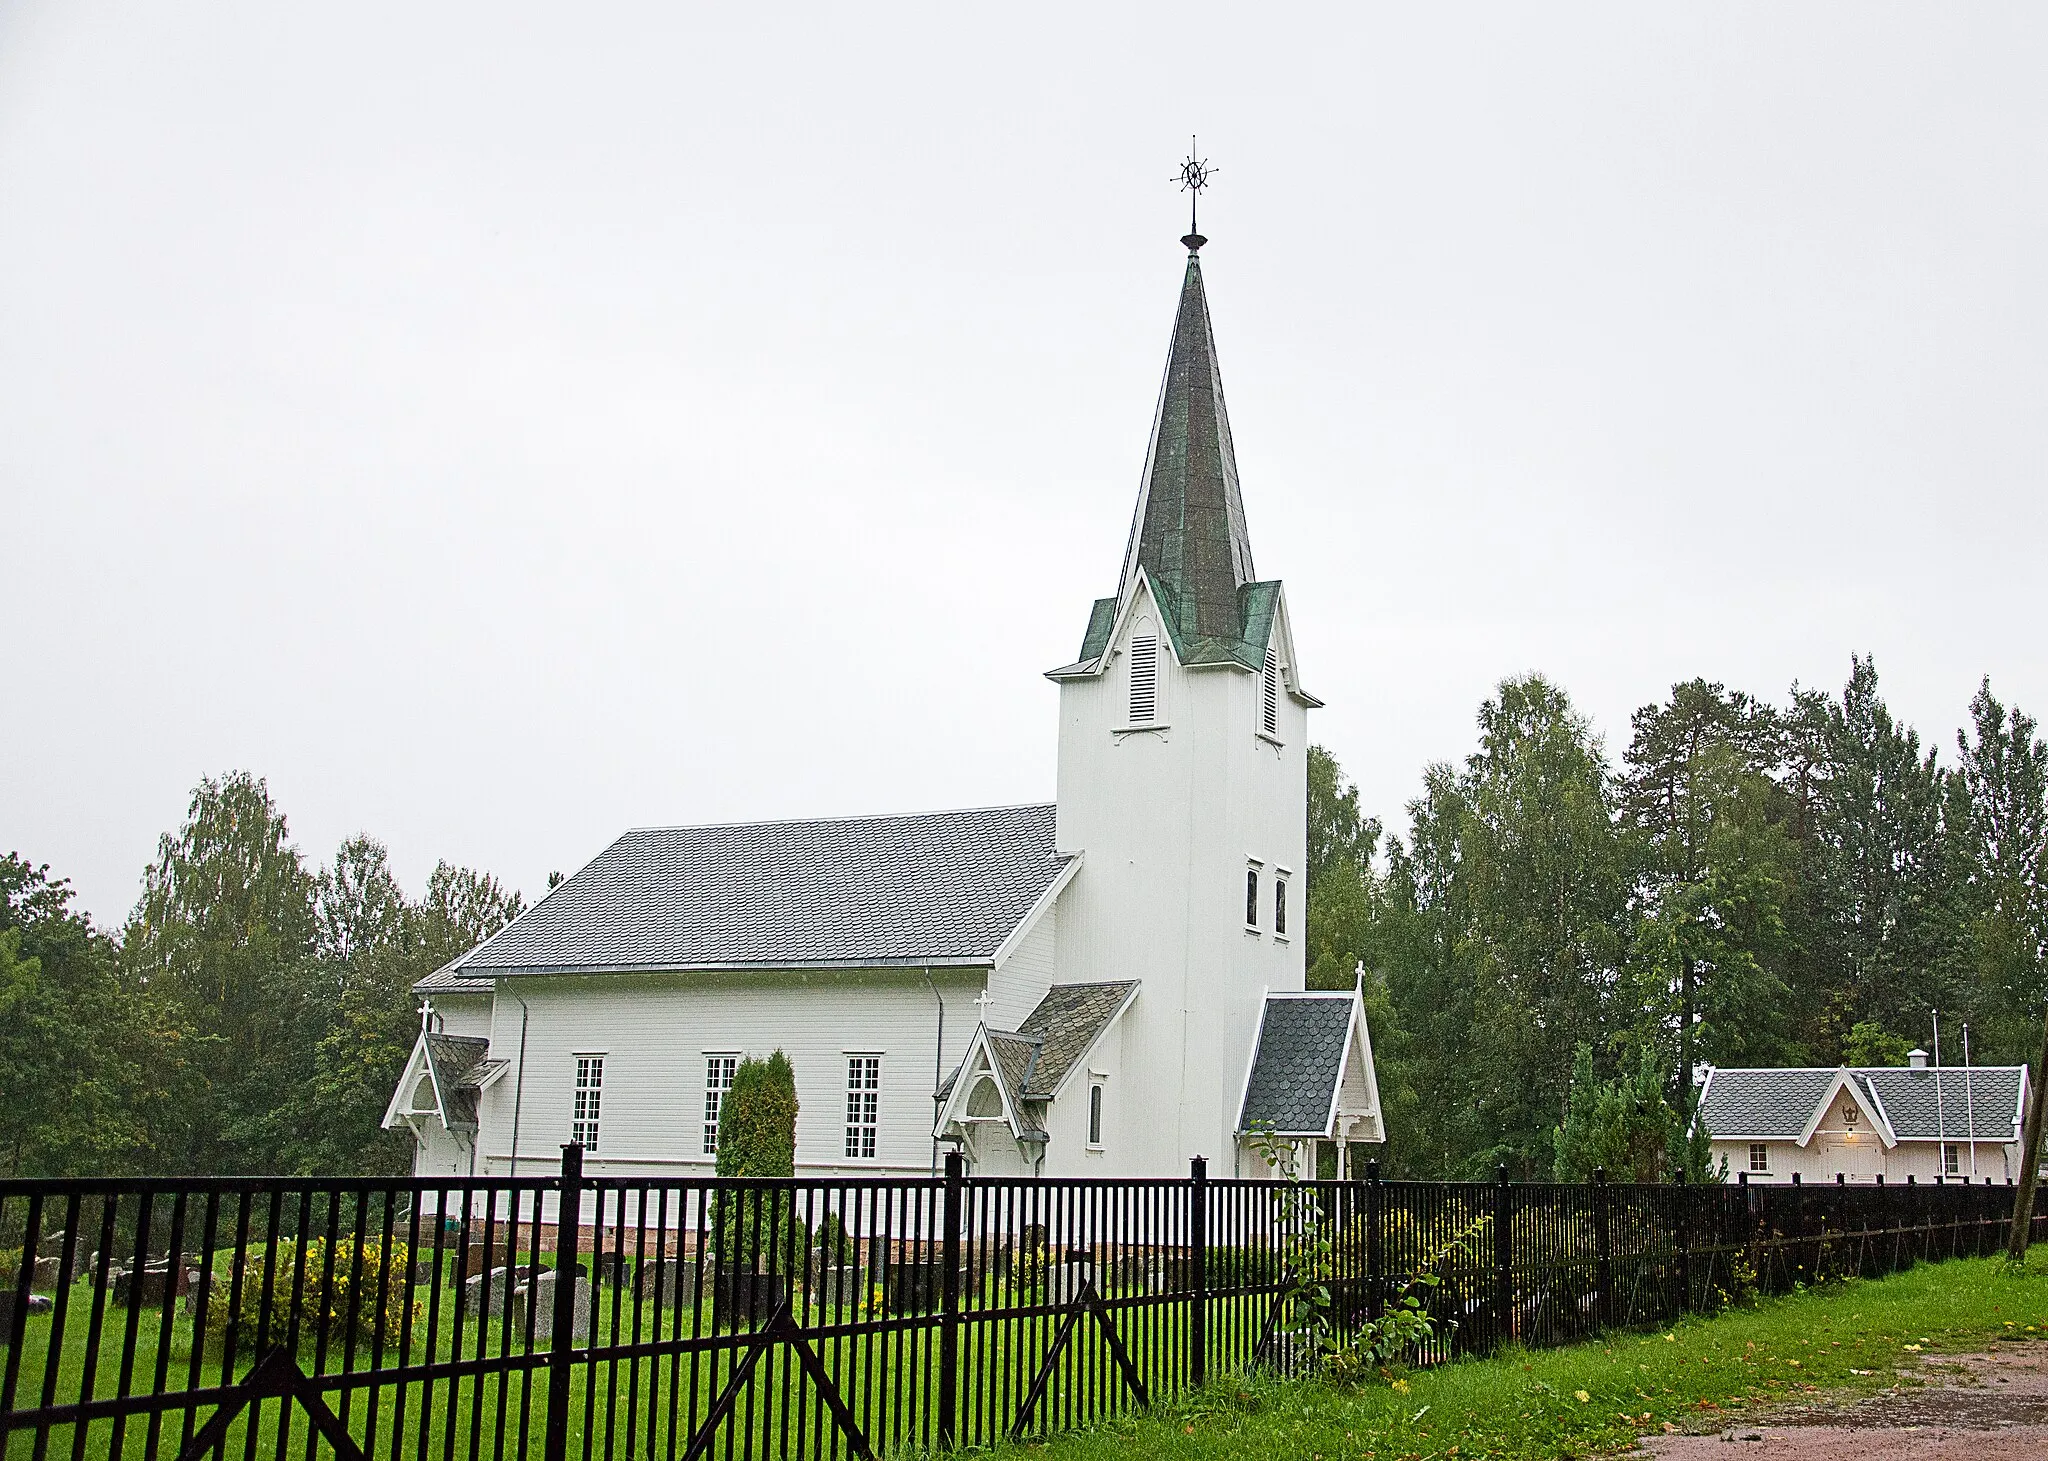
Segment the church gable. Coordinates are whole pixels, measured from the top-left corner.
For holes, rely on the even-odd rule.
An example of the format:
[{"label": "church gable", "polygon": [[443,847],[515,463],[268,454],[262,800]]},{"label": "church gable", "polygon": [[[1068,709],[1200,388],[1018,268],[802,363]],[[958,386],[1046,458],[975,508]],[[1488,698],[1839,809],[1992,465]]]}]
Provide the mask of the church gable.
[{"label": "church gable", "polygon": [[478,1123],[478,1096],[506,1071],[507,1061],[490,1059],[487,1039],[421,1032],[381,1124],[387,1129],[416,1126],[422,1121],[433,1121],[445,1130],[474,1130]]}]

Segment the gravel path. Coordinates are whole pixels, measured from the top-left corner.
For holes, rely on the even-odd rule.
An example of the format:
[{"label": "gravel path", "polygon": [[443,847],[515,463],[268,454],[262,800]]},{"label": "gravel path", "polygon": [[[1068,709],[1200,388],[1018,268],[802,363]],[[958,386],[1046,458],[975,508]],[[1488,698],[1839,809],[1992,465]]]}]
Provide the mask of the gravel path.
[{"label": "gravel path", "polygon": [[1741,1424],[1705,1434],[1646,1437],[1641,1445],[1660,1461],[1908,1461],[2040,1461],[2048,1456],[2048,1346],[2027,1343],[1981,1354],[1933,1357],[1919,1370],[1926,1386],[1895,1388],[1849,1404],[1825,1404],[1775,1411],[1766,1423]]}]

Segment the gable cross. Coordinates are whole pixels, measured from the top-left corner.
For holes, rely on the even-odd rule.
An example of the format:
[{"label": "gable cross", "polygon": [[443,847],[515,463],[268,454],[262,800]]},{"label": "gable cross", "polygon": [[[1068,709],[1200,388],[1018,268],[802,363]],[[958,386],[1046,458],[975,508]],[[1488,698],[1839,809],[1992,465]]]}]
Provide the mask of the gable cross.
[{"label": "gable cross", "polygon": [[978,1022],[985,1027],[988,1022],[988,1014],[994,1002],[994,995],[986,988],[974,1001],[978,1009]]},{"label": "gable cross", "polygon": [[433,1028],[432,1021],[436,1012],[430,998],[422,1001],[420,1013],[422,1033],[431,1033]]}]

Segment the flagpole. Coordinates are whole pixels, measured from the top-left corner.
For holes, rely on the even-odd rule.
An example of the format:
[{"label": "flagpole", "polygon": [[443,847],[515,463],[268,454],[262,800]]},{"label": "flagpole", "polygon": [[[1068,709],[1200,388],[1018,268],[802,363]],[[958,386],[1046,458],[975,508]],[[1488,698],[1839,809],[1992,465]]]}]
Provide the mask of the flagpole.
[{"label": "flagpole", "polygon": [[1971,1063],[1968,1026],[1966,1021],[1962,1028],[1962,1033],[1965,1057],[1965,1083],[1966,1107],[1969,1135],[1970,1161],[1970,1175],[1973,1181],[1977,1175],[1977,1162],[1974,1135],[1975,1120],[1973,1094],[1971,1080]]}]

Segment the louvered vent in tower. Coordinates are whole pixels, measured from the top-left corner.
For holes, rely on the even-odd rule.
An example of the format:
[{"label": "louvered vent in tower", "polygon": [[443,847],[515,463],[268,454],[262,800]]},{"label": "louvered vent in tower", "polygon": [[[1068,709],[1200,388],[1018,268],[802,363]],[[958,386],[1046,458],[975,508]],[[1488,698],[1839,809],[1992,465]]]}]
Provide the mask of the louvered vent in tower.
[{"label": "louvered vent in tower", "polygon": [[1280,679],[1280,674],[1276,654],[1269,646],[1265,653],[1262,681],[1262,727],[1265,735],[1277,737],[1277,725]]},{"label": "louvered vent in tower", "polygon": [[1154,635],[1139,635],[1132,638],[1129,656],[1129,725],[1144,725],[1153,723],[1157,717],[1158,689],[1158,641]]}]

